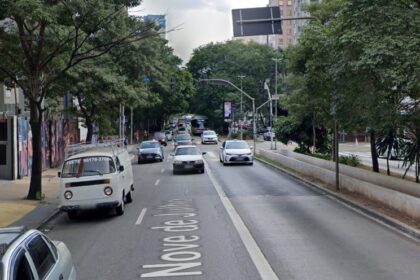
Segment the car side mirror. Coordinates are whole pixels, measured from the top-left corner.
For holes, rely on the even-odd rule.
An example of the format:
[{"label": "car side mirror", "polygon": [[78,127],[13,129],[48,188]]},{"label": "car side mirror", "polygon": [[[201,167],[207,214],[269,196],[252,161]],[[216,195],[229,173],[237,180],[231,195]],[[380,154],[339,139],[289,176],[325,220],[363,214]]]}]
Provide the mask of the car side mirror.
[{"label": "car side mirror", "polygon": [[206,155],[207,153],[206,152],[202,152],[202,155]]},{"label": "car side mirror", "polygon": [[176,155],[174,153],[170,153],[170,156],[173,157]]},{"label": "car side mirror", "polygon": [[61,172],[59,172],[57,174],[59,179],[60,177],[61,179]]},{"label": "car side mirror", "polygon": [[122,165],[120,165],[119,170],[121,172],[125,171],[124,170],[124,166]]},{"label": "car side mirror", "polygon": [[252,146],[250,146],[251,151],[254,147]]}]

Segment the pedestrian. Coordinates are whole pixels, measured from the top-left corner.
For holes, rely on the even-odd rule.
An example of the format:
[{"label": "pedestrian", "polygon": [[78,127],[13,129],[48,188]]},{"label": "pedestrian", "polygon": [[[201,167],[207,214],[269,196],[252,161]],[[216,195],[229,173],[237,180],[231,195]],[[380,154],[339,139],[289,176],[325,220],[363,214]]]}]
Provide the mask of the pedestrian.
[{"label": "pedestrian", "polygon": [[126,149],[128,145],[128,140],[126,136],[124,139],[124,145]]}]

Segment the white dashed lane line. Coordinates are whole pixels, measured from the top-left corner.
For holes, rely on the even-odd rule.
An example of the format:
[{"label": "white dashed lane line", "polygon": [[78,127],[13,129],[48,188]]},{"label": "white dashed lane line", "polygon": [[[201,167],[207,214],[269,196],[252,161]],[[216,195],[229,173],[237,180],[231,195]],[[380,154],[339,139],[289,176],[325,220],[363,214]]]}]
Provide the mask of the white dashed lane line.
[{"label": "white dashed lane line", "polygon": [[157,186],[159,185],[160,181],[160,179],[157,179],[154,185]]},{"label": "white dashed lane line", "polygon": [[165,168],[162,168],[161,171],[161,173],[164,173],[165,172]]},{"label": "white dashed lane line", "polygon": [[138,218],[135,224],[138,225],[140,225],[144,217],[147,210],[147,208],[143,208],[140,213]]}]

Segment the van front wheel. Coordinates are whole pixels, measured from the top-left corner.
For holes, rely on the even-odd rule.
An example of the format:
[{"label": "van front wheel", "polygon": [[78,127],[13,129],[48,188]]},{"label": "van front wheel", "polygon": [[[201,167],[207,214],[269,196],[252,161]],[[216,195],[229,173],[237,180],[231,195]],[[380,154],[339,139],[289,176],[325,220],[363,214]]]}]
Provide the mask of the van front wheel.
[{"label": "van front wheel", "polygon": [[127,202],[128,203],[132,203],[133,202],[133,198],[134,194],[133,195],[133,190],[131,190],[128,194],[126,198]]},{"label": "van front wheel", "polygon": [[125,200],[124,195],[121,203],[119,206],[117,206],[116,210],[116,214],[119,216],[123,215],[125,210]]}]

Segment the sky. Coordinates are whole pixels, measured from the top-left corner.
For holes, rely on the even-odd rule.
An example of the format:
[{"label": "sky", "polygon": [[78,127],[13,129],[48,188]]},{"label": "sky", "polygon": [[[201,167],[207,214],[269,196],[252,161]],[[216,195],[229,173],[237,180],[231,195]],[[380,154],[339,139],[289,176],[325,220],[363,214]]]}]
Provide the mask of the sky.
[{"label": "sky", "polygon": [[231,9],[242,8],[264,7],[268,5],[269,0],[143,0],[140,6],[130,9],[129,13],[133,15],[162,14],[166,14],[167,18],[167,30],[177,28],[178,30],[170,32],[167,37],[169,41],[170,46],[174,49],[174,53],[182,59],[184,63],[187,63],[192,53],[193,49],[211,42],[222,42],[233,38]]}]

